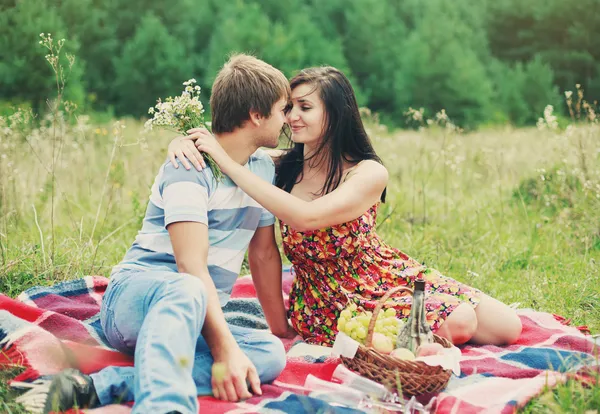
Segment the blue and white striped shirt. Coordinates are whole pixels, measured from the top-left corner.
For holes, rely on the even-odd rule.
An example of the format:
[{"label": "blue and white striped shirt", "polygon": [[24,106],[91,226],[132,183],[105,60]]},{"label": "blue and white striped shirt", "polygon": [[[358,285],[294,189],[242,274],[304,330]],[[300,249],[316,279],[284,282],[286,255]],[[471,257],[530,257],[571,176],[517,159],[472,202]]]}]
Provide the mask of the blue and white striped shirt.
[{"label": "blue and white striped shirt", "polygon": [[[166,228],[170,223],[186,221],[202,223],[208,225],[209,246],[207,263],[209,272],[218,291],[221,305],[225,305],[240,271],[243,260],[250,241],[257,228],[272,225],[275,221],[275,217],[245,193],[226,176],[218,183],[209,168],[200,172],[194,169],[174,168],[169,161],[161,166],[153,185],[142,228],[121,263],[114,268],[113,273],[124,269],[139,270],[153,270],[178,271],[169,234]],[[269,182],[274,182],[275,170],[273,161],[265,151],[258,150],[250,158],[245,167]]]}]

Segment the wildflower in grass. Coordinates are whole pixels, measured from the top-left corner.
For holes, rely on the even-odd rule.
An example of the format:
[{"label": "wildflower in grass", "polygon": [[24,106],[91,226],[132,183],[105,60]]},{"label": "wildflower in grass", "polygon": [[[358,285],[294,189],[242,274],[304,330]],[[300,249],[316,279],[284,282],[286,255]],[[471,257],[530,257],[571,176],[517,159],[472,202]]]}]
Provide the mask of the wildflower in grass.
[{"label": "wildflower in grass", "polygon": [[544,110],[544,116],[539,118],[536,124],[539,130],[545,129],[556,130],[558,127],[557,117],[553,113],[554,109],[552,105],[547,105]]},{"label": "wildflower in grass", "polygon": [[[189,130],[193,128],[204,127],[208,127],[204,119],[204,108],[200,98],[201,87],[196,84],[196,80],[193,78],[183,83],[184,89],[180,96],[166,98],[163,102],[160,98],[154,107],[149,108],[148,112],[152,117],[145,124],[145,129],[150,130],[154,127],[162,127],[173,130],[184,135]],[[219,167],[208,154],[203,154],[213,173],[218,182],[222,179],[223,175]]]}]

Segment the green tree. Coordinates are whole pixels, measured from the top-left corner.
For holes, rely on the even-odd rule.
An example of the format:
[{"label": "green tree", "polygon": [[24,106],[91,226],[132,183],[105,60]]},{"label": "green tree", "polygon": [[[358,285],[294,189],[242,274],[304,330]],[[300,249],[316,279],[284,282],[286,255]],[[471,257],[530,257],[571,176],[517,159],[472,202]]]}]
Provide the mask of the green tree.
[{"label": "green tree", "polygon": [[426,108],[430,115],[442,109],[446,110],[450,117],[458,124],[471,127],[488,118],[490,114],[493,91],[492,84],[484,61],[485,47],[477,40],[467,41],[476,31],[465,23],[453,5],[443,1],[433,0],[414,5],[412,9],[403,10],[412,13],[408,26],[415,26],[402,44],[403,53],[395,81],[396,113],[399,119],[409,106]]},{"label": "green tree", "polygon": [[600,37],[597,32],[600,25],[600,0],[584,0],[573,2],[532,0],[527,2],[516,0],[500,0],[492,4],[488,20],[488,36],[493,54],[502,60],[510,62],[528,62],[536,56],[551,67],[554,73],[555,82],[561,90],[572,90],[577,82],[586,88],[590,98],[599,99],[600,89],[596,89],[595,79],[599,78],[598,63],[600,59]]},{"label": "green tree", "polygon": [[563,109],[562,100],[558,93],[558,89],[554,84],[554,74],[552,69],[549,64],[545,63],[542,57],[536,55],[532,60],[524,65],[524,82],[522,86],[523,95],[524,99],[527,104],[529,112],[526,122],[533,123],[538,119],[547,105],[552,105],[558,110]]},{"label": "green tree", "polygon": [[241,1],[237,1],[222,7],[217,16],[219,23],[216,27],[209,41],[205,57],[206,64],[204,68],[205,75],[202,81],[204,88],[209,89],[218,71],[232,53],[252,53],[259,57],[270,40],[272,25],[269,19],[262,11],[259,5],[255,3],[248,3]]},{"label": "green tree", "polygon": [[290,14],[286,22],[274,22],[270,20],[259,4],[237,1],[221,11],[221,17],[210,42],[207,53],[207,62],[204,88],[209,88],[217,72],[231,53],[251,53],[278,68],[287,76],[291,77],[299,70],[306,67],[324,65],[332,65],[349,74],[348,66],[344,57],[341,46],[338,41],[331,42],[326,41],[320,29],[313,22],[306,8],[300,7]]},{"label": "green tree", "polygon": [[327,41],[319,28],[315,25],[306,9],[301,9],[296,11],[291,19],[284,23],[273,23],[270,40],[264,49],[264,58],[272,63],[290,77],[303,68],[326,65],[333,66],[343,71],[352,78],[348,65],[342,51],[340,40]]},{"label": "green tree", "polygon": [[389,111],[393,109],[394,103],[394,75],[402,58],[403,52],[401,45],[406,34],[406,30],[389,1],[367,0],[356,1],[353,8],[342,2],[337,3],[341,13],[338,18],[344,20],[337,25],[343,32],[339,34],[342,41],[343,50],[350,68],[349,76],[355,78],[358,84],[365,95],[365,104],[375,111]]},{"label": "green tree", "polygon": [[93,106],[89,109],[106,109],[113,100],[112,93],[115,74],[112,58],[120,53],[122,46],[116,34],[117,25],[115,20],[104,3],[92,0],[62,0],[57,9],[68,28],[68,37],[83,45],[78,52],[78,60],[86,65],[82,76],[82,80],[87,96],[87,101]]},{"label": "green tree", "polygon": [[530,109],[523,95],[523,86],[525,83],[526,75],[524,72],[523,64],[519,62],[511,66],[499,60],[495,60],[490,67],[490,71],[494,86],[493,112],[490,120],[498,122],[509,122],[515,125],[522,125],[526,124],[530,116]]},{"label": "green tree", "polygon": [[[67,31],[64,23],[56,10],[52,8],[46,0],[17,1],[12,7],[4,8],[0,14],[0,83],[1,99],[12,99],[30,101],[35,110],[45,110],[44,104],[47,98],[55,96],[57,89],[55,75],[50,66],[44,58],[48,51],[39,44],[40,38],[39,33],[51,33],[54,39],[58,40],[67,36]],[[63,48],[63,58],[60,62],[65,69],[65,76],[67,80],[64,97],[79,104],[83,102],[84,94],[81,79],[83,68],[82,62],[77,62],[70,72],[68,60],[64,57],[66,52],[77,56],[79,49],[78,42],[68,39]]]},{"label": "green tree", "polygon": [[182,89],[182,82],[190,78],[191,66],[185,55],[185,48],[172,36],[168,32],[158,18],[149,11],[143,18],[134,35],[125,45],[121,56],[117,57],[114,61],[116,76],[114,83],[114,95],[117,99],[116,108],[119,114],[144,115],[149,107],[154,105],[159,97],[179,94]]}]

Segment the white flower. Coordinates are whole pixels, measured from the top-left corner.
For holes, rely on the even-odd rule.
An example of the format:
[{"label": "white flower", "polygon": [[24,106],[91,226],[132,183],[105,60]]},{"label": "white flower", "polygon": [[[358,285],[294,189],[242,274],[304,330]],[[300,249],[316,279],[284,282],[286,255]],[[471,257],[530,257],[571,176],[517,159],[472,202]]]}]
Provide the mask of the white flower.
[{"label": "white flower", "polygon": [[180,132],[184,132],[190,128],[201,126],[205,123],[203,116],[204,110],[203,106],[199,99],[200,91],[200,86],[194,86],[196,79],[191,79],[183,83],[185,87],[180,96],[166,98],[163,102],[159,99],[155,107],[150,109],[149,113],[153,117],[147,122],[146,129],[150,129],[154,126],[160,126],[172,128]]},{"label": "white flower", "polygon": [[547,105],[544,110],[544,114],[543,118],[539,118],[536,124],[539,129],[549,129],[554,130],[558,128],[557,117],[553,113],[553,105]]},{"label": "white flower", "polygon": [[546,129],[545,128],[545,123],[543,118],[538,118],[538,121],[536,123],[536,127],[540,130]]}]

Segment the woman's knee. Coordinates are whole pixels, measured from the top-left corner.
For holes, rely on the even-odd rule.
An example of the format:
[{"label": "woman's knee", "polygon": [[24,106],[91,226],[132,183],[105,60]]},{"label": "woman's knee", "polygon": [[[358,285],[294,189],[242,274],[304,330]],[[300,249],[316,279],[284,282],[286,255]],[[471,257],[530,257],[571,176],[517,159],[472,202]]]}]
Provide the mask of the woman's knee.
[{"label": "woman's knee", "polygon": [[519,338],[521,334],[522,330],[522,324],[521,320],[517,314],[513,309],[508,310],[505,315],[503,319],[502,324],[504,325],[503,334],[501,340],[504,344],[509,345],[515,343]]},{"label": "woman's knee", "polygon": [[451,341],[453,344],[458,345],[468,342],[473,336],[477,330],[478,325],[477,316],[474,309],[470,304],[465,303],[458,306],[447,318],[442,324],[436,333]]},{"label": "woman's knee", "polygon": [[475,336],[474,341],[482,344],[509,345],[515,342],[519,339],[522,329],[522,324],[520,319],[515,310],[509,307],[505,304],[495,299],[488,296],[483,296],[476,310],[478,321],[479,329]]}]

